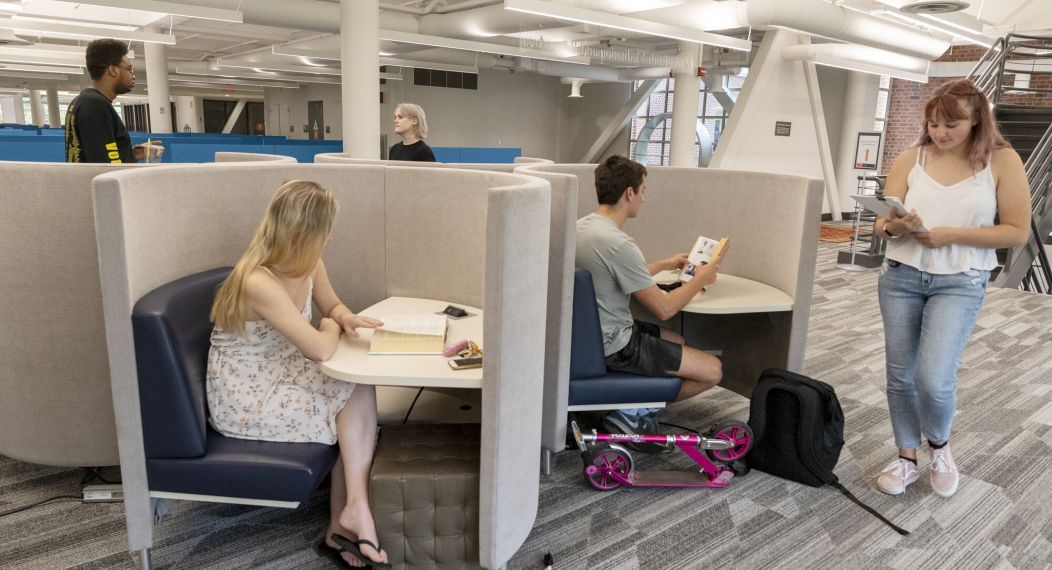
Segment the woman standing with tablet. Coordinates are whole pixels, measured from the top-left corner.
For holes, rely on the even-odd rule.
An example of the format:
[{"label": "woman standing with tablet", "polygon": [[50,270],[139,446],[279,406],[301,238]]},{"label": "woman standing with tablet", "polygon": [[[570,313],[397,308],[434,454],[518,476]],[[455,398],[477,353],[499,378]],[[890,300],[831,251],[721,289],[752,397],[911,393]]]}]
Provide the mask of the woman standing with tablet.
[{"label": "woman standing with tablet", "polygon": [[994,249],[1021,245],[1029,238],[1031,219],[1030,192],[1021,159],[1000,134],[992,116],[988,100],[968,79],[951,81],[937,89],[925,106],[925,125],[917,144],[898,156],[886,180],[885,196],[901,198],[909,212],[903,217],[893,211],[889,218],[877,218],[874,230],[889,242],[878,285],[879,300],[885,333],[887,396],[897,455],[876,480],[880,491],[898,495],[919,478],[917,453],[922,437],[927,440],[931,461],[929,475],[932,491],[945,498],[954,495],[960,481],[949,443],[956,404],[957,368],[982,306],[990,271],[998,265]]}]

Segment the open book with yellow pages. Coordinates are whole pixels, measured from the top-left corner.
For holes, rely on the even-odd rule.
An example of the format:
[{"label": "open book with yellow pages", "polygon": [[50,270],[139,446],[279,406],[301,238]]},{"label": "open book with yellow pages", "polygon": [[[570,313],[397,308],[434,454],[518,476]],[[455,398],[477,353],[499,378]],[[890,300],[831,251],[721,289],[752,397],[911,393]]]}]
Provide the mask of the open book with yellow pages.
[{"label": "open book with yellow pages", "polygon": [[447,321],[445,315],[400,315],[379,317],[384,325],[373,332],[368,354],[442,354],[444,346]]},{"label": "open book with yellow pages", "polygon": [[723,254],[728,243],[729,239],[725,237],[718,240],[711,239],[703,236],[699,236],[689,253],[687,263],[680,272],[679,280],[685,282],[689,281],[693,278],[696,268],[701,265],[706,265],[710,259]]}]

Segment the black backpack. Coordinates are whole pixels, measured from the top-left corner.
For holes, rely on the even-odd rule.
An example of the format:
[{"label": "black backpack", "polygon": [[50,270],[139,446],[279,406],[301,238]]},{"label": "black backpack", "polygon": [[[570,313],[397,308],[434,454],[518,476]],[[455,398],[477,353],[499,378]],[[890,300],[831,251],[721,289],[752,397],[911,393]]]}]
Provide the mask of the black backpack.
[{"label": "black backpack", "polygon": [[749,422],[754,437],[752,447],[746,458],[748,466],[773,475],[815,487],[828,484],[836,488],[857,504],[903,535],[909,535],[907,531],[897,526],[858,499],[840,483],[834,472],[843,444],[844,416],[834,389],[826,383],[782,369],[771,368],[762,372],[752,395]]}]

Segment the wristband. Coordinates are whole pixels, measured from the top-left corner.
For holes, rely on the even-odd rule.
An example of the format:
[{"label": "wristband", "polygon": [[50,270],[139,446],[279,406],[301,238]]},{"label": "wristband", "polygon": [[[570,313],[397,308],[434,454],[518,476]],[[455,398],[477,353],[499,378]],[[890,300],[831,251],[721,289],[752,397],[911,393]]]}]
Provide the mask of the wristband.
[{"label": "wristband", "polygon": [[895,239],[901,237],[901,234],[897,235],[890,232],[888,228],[890,221],[886,221],[882,227],[882,231],[888,239]]}]

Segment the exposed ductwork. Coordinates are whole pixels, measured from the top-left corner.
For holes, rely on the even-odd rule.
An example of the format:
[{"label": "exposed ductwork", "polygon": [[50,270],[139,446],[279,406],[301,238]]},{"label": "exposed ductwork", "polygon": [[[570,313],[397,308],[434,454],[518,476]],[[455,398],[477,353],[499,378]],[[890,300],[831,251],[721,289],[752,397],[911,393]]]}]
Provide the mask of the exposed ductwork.
[{"label": "exposed ductwork", "polygon": [[[664,8],[639,12],[640,3],[627,0],[551,0],[577,7],[631,15],[635,18],[708,30],[749,27],[785,27],[809,34],[931,60],[942,55],[949,46],[949,41],[905,26],[899,25],[822,0],[749,0],[745,2],[713,2],[705,0],[666,0]],[[431,14],[417,15],[386,10],[380,13],[380,28],[438,36],[475,39],[514,33],[543,26],[560,27],[565,25],[551,18],[507,11],[500,4],[459,11],[458,5],[441,5],[441,0],[434,0],[418,10],[432,9]],[[242,12],[246,24],[297,28],[339,34],[340,11],[339,4],[317,0],[238,0],[236,4]],[[564,73],[552,71],[554,62],[524,60],[520,66],[541,73],[604,81],[624,81],[623,73],[615,69],[563,64],[572,67]],[[229,9],[234,8],[232,0],[181,0],[187,4]],[[647,77],[654,77],[659,71],[642,72]],[[486,0],[470,0],[471,4],[484,4]],[[437,13],[448,9],[456,12]]]}]

